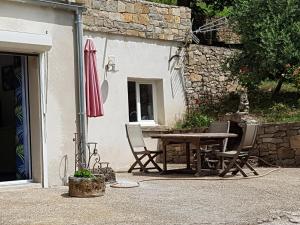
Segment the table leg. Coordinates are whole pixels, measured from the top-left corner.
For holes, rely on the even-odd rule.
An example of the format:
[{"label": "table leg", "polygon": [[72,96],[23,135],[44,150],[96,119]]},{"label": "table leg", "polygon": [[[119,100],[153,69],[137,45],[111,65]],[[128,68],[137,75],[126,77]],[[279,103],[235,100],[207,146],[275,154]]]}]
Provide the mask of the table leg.
[{"label": "table leg", "polygon": [[166,173],[167,171],[167,144],[164,140],[163,143],[163,171],[161,172]]},{"label": "table leg", "polygon": [[190,164],[190,144],[188,141],[186,144],[186,159],[187,169],[191,169]]},{"label": "table leg", "polygon": [[224,161],[223,157],[220,157],[220,164],[221,170],[224,170]]},{"label": "table leg", "polygon": [[[220,164],[221,170],[224,170],[225,166],[224,165],[224,158],[222,157],[220,157]],[[226,148],[225,150],[224,147],[225,138],[222,142],[222,152],[225,152]]]},{"label": "table leg", "polygon": [[197,165],[197,169],[196,167],[197,172],[196,172],[195,176],[200,176],[201,174],[201,168],[202,170],[201,163],[201,155],[200,148],[196,150]]}]

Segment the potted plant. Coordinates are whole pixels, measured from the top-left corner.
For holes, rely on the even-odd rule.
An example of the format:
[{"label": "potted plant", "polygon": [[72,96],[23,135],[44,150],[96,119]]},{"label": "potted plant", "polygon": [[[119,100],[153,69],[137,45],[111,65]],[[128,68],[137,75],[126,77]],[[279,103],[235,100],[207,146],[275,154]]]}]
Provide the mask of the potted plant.
[{"label": "potted plant", "polygon": [[74,176],[70,176],[69,179],[69,195],[72,197],[96,197],[104,195],[105,191],[105,179],[103,175],[93,175],[90,170],[83,168],[82,168],[75,172]]}]

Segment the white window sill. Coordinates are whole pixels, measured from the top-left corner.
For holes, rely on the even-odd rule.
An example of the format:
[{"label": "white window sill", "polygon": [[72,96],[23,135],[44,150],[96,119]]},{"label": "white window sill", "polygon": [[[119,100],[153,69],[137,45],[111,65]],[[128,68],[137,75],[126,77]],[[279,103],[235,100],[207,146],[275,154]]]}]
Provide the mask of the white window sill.
[{"label": "white window sill", "polygon": [[150,122],[146,121],[141,121],[139,122],[129,122],[129,124],[138,124],[142,126],[140,127],[148,127],[161,126],[153,121],[148,121]]}]

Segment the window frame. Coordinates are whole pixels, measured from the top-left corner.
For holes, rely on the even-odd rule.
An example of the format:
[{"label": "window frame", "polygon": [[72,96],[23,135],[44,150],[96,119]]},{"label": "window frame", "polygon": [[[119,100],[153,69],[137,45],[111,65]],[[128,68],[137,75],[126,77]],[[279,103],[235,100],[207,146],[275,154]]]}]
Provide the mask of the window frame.
[{"label": "window frame", "polygon": [[[128,79],[127,82],[127,88],[128,86],[128,82],[133,82],[135,83],[136,99],[137,119],[137,121],[133,122],[131,122],[129,121],[130,124],[139,124],[142,126],[156,126],[157,124],[157,100],[156,85],[155,81],[146,80],[142,80]],[[142,85],[143,84],[147,84],[152,86],[152,94],[153,114],[153,120],[142,120],[141,117],[141,112],[140,93],[140,85]]]}]

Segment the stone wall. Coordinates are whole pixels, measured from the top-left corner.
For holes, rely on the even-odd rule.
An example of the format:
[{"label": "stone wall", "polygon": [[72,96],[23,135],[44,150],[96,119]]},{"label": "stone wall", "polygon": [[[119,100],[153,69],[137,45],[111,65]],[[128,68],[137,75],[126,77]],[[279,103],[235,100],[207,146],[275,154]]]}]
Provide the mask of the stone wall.
[{"label": "stone wall", "polygon": [[216,36],[218,42],[221,42],[227,44],[239,44],[241,43],[240,38],[240,36],[233,32],[232,28],[227,25],[226,25],[222,27],[218,30]]},{"label": "stone wall", "polygon": [[[285,167],[300,167],[300,122],[296,123],[289,123],[267,124],[262,124],[259,128],[256,141],[254,147],[251,151],[251,155],[257,156],[269,163]],[[168,163],[186,163],[185,152],[185,146],[177,144],[168,146],[167,151],[168,151],[167,158]],[[162,162],[161,156],[157,161]]]},{"label": "stone wall", "polygon": [[237,83],[231,80],[229,76],[231,74],[228,72],[224,72],[222,68],[227,58],[232,54],[234,50],[228,48],[211,46],[197,45],[191,44],[187,49],[185,66],[186,66],[184,75],[185,79],[186,91],[187,102],[188,106],[193,106],[201,104],[205,101],[217,102],[221,100],[223,96],[231,92],[235,92],[237,88]]},{"label": "stone wall", "polygon": [[219,24],[218,29],[209,32],[203,33],[199,36],[202,36],[203,40],[206,40],[208,45],[216,45],[220,46],[220,44],[233,45],[237,45],[241,44],[240,36],[235,33],[230,25],[228,20],[224,19],[224,17],[214,17],[216,18],[212,18],[206,19],[206,25],[211,25],[215,24],[215,25]]},{"label": "stone wall", "polygon": [[87,10],[84,14],[83,20],[84,22],[84,29],[87,31],[92,31],[141,37],[145,38],[165,40],[176,41],[183,41],[190,40],[190,36],[189,34],[191,27],[191,10],[185,7],[181,7],[159,4],[145,1],[135,0],[87,0],[86,3]]},{"label": "stone wall", "polygon": [[300,122],[295,123],[289,123],[267,124],[263,124],[259,129],[257,138],[256,143],[254,148],[255,152],[254,153],[268,162],[283,166],[300,166]]}]

